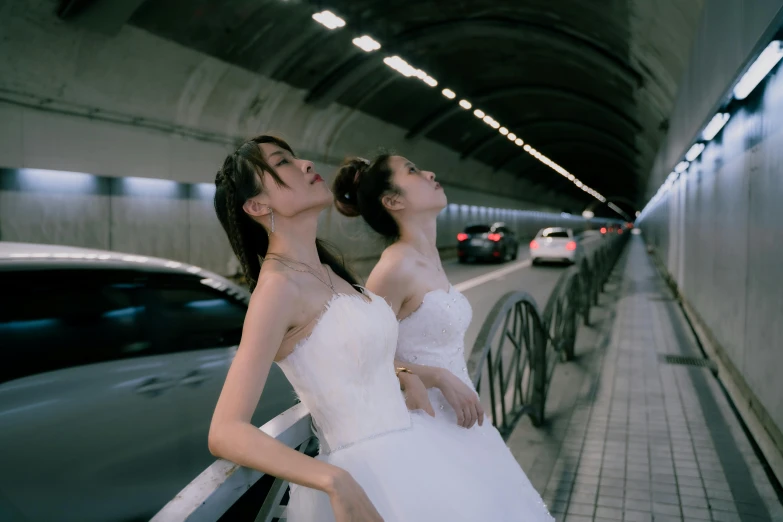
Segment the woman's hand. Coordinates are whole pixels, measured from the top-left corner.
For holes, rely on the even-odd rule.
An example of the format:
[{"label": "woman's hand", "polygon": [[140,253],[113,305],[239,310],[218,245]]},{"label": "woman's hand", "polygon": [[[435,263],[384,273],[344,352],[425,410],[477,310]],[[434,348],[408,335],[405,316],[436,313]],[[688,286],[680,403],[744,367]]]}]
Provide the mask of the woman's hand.
[{"label": "woman's hand", "polygon": [[402,388],[405,392],[406,404],[407,408],[412,411],[418,410],[422,410],[431,416],[435,417],[435,413],[429,398],[427,389],[421,379],[414,374],[404,372],[400,372],[399,377]]},{"label": "woman's hand", "polygon": [[336,522],[383,522],[383,519],[374,506],[363,489],[348,472],[342,471],[336,475],[327,491],[334,514]]},{"label": "woman's hand", "polygon": [[438,375],[434,384],[443,394],[445,398],[452,407],[456,413],[458,425],[467,428],[472,427],[477,421],[479,425],[483,425],[484,417],[484,411],[478,396],[474,390],[449,371],[444,369]]}]

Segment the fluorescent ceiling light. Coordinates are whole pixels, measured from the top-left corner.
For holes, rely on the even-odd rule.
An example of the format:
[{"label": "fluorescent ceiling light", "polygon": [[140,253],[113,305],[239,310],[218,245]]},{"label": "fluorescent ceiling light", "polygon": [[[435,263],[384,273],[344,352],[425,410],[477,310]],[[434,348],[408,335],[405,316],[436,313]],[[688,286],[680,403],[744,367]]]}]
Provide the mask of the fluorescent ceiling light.
[{"label": "fluorescent ceiling light", "polygon": [[742,100],[746,98],[767,75],[777,64],[783,57],[783,42],[776,40],[769,44],[743,76],[734,88],[733,92],[734,96],[737,100]]},{"label": "fluorescent ceiling light", "polygon": [[522,139],[518,138],[515,140],[515,144],[518,146],[522,146],[524,143]]},{"label": "fluorescent ceiling light", "polygon": [[495,129],[497,129],[501,126],[500,125],[497,121],[492,120],[494,121],[490,122],[490,126]]},{"label": "fluorescent ceiling light", "polygon": [[515,140],[517,136],[513,133],[509,133],[507,136],[507,138],[511,141],[515,141]]},{"label": "fluorescent ceiling light", "polygon": [[366,35],[358,38],[353,38],[352,43],[366,52],[372,52],[377,50],[381,48],[381,44],[376,41],[370,37]]},{"label": "fluorescent ceiling light", "polygon": [[468,110],[472,108],[472,104],[468,101],[463,99],[459,103],[460,107],[461,107],[464,109]]},{"label": "fluorescent ceiling light", "polygon": [[454,99],[456,95],[453,91],[447,88],[442,90],[442,94],[449,99]]},{"label": "fluorescent ceiling light", "polygon": [[507,128],[503,127],[502,126],[499,130],[499,131],[502,135],[506,135],[509,134],[509,130]]},{"label": "fluorescent ceiling light", "polygon": [[474,115],[478,118],[482,118],[486,115],[485,114],[482,110],[478,109],[477,108],[474,112]]},{"label": "fluorescent ceiling light", "polygon": [[685,156],[686,160],[692,163],[701,153],[704,150],[705,146],[703,143],[695,143],[688,151]]},{"label": "fluorescent ceiling light", "polygon": [[312,18],[326,27],[331,30],[337,29],[345,26],[345,21],[335,15],[331,12],[327,10],[321,12],[313,14]]},{"label": "fluorescent ceiling light", "polygon": [[675,172],[680,173],[681,173],[687,170],[689,166],[689,162],[687,161],[681,161],[681,162],[677,164],[675,168]]},{"label": "fluorescent ceiling light", "polygon": [[415,68],[398,56],[384,57],[384,63],[397,71],[407,77],[415,77],[422,80],[423,82],[432,87],[437,86],[437,81],[426,73],[420,69]]},{"label": "fluorescent ceiling light", "polygon": [[415,76],[418,71],[401,58],[398,56],[393,56],[384,58],[384,63],[402,74],[407,77]]},{"label": "fluorescent ceiling light", "polygon": [[491,116],[487,115],[486,115],[482,118],[485,123],[490,124],[494,120]]},{"label": "fluorescent ceiling light", "polygon": [[725,125],[730,118],[730,115],[727,113],[717,113],[705,128],[703,132],[702,137],[705,141],[711,141],[721,130]]},{"label": "fluorescent ceiling light", "polygon": [[608,205],[610,208],[616,212],[621,215],[624,215],[624,212],[617,206],[614,203],[610,202],[609,201]]},{"label": "fluorescent ceiling light", "polygon": [[528,152],[530,151],[532,147],[528,144],[525,144],[523,148],[526,152]]}]

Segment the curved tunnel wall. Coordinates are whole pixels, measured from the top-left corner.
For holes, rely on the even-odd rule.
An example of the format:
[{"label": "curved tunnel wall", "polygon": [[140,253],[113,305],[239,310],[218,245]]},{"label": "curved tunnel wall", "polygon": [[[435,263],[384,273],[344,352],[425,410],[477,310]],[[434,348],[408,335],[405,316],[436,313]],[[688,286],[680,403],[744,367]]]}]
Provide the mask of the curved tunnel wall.
[{"label": "curved tunnel wall", "polygon": [[783,17],[783,0],[758,0],[748,1],[726,0],[705,0],[698,28],[692,45],[689,62],[681,78],[673,109],[667,122],[668,132],[655,158],[653,167],[648,178],[648,199],[652,196],[691,145],[701,130],[725,100],[730,88],[738,78],[738,72],[748,65],[751,58],[760,52]]},{"label": "curved tunnel wall", "polygon": [[[779,386],[783,355],[783,322],[780,317],[783,306],[783,278],[780,271],[783,236],[783,77],[783,67],[779,64],[772,75],[753,92],[714,141],[709,143],[699,159],[675,183],[671,190],[644,214],[640,225],[648,242],[654,246],[682,295],[708,330],[747,394],[746,400],[757,413],[779,448],[783,451],[783,387]],[[710,58],[696,54],[694,60]]]},{"label": "curved tunnel wall", "polygon": [[[0,170],[0,240],[43,242],[100,248],[178,259],[226,273],[232,256],[211,207],[209,182],[237,139],[269,130],[286,137],[300,156],[316,161],[318,171],[328,180],[345,154],[368,154],[379,146],[394,148],[426,168],[435,171],[454,205],[441,216],[438,245],[453,248],[457,231],[468,222],[508,220],[526,238],[534,228],[569,222],[545,198],[554,196],[529,181],[471,159],[461,160],[458,153],[427,139],[405,140],[405,130],[335,102],[322,108],[305,103],[306,92],[221,61],[126,24],[113,37],[94,33],[57,19],[48,0],[0,3],[0,28],[5,52],[0,54]],[[326,212],[322,221],[322,235],[335,242],[353,259],[377,257],[383,245],[357,221]],[[44,172],[20,177],[17,169],[45,169],[81,173],[82,187],[65,173],[48,178]]]},{"label": "curved tunnel wall", "polygon": [[[77,246],[168,258],[195,264],[222,274],[233,274],[237,266],[227,241],[213,210],[214,185],[204,183],[184,183],[163,179],[110,177],[81,173],[33,169],[0,169],[0,240]],[[506,222],[525,241],[541,228],[551,226],[568,226],[579,232],[589,226],[598,227],[598,219],[591,225],[580,217],[565,217],[557,214],[504,207],[509,201],[502,198],[477,197],[469,191],[455,187],[445,187],[451,202],[438,218],[438,246],[446,256],[455,254],[457,233],[468,223]],[[367,273],[384,247],[383,241],[360,219],[347,219],[331,208],[321,215],[319,235],[335,244],[360,273]],[[321,163],[318,167],[328,179],[336,168]]]},{"label": "curved tunnel wall", "polygon": [[[538,227],[571,223],[543,198],[553,195],[508,172],[492,172],[492,167],[471,159],[461,160],[459,154],[428,139],[405,140],[405,130],[335,102],[322,108],[305,103],[306,92],[237,67],[127,25],[112,37],[94,33],[57,19],[48,0],[0,3],[0,28],[5,52],[0,54],[0,170],[0,236],[1,240],[29,241],[101,248],[180,259],[226,274],[232,256],[211,207],[209,183],[236,139],[270,129],[288,139],[301,157],[315,160],[320,173],[329,179],[344,154],[366,154],[380,146],[391,147],[437,173],[453,205],[441,216],[438,245],[453,248],[456,234],[467,222],[503,220],[509,222],[526,238]],[[359,223],[327,211],[322,219],[322,235],[336,242],[353,259],[377,257],[382,245]],[[19,178],[18,169],[45,169],[83,173],[84,186],[74,185],[66,173],[48,179],[45,173]]]},{"label": "curved tunnel wall", "polygon": [[269,130],[286,138],[301,157],[336,165],[345,155],[369,154],[380,146],[394,149],[438,174],[443,181],[472,190],[477,199],[485,196],[507,198],[506,206],[546,211],[562,209],[551,204],[556,198],[524,178],[505,171],[493,172],[493,167],[471,159],[461,160],[460,154],[426,138],[406,140],[406,130],[336,102],[320,108],[305,102],[307,92],[208,56],[129,25],[110,38],[57,20],[49,0],[32,0],[28,2],[0,2],[0,31],[5,52],[0,53],[0,168],[37,168],[99,173],[110,176],[135,176],[170,179],[182,182],[211,182],[224,156],[238,140]]}]

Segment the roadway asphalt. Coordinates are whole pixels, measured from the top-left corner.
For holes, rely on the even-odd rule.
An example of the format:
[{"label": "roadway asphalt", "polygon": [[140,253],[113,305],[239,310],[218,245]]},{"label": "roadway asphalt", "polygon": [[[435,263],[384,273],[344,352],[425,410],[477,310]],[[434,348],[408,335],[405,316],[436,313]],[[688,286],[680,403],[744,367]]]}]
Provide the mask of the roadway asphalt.
[{"label": "roadway asphalt", "polygon": [[[494,263],[460,264],[456,259],[444,262],[444,268],[452,284],[467,297],[473,309],[473,319],[466,334],[465,345],[466,356],[469,355],[481,326],[494,305],[508,291],[524,291],[532,295],[542,311],[558,279],[569,266],[564,264],[555,264],[531,267],[529,249],[528,245],[521,245],[518,260],[502,264]],[[582,246],[588,255],[603,239],[591,238],[582,241]]]}]

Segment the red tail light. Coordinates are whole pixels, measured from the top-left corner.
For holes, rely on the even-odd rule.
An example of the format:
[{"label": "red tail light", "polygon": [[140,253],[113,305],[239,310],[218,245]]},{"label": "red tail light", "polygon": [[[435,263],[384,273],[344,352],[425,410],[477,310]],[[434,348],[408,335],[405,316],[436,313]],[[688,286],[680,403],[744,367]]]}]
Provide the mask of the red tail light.
[{"label": "red tail light", "polygon": [[577,246],[576,242],[572,241],[569,241],[566,245],[566,249],[569,251],[575,251],[577,247]]},{"label": "red tail light", "polygon": [[457,238],[459,242],[464,241],[468,239],[468,234],[464,233],[458,233]]},{"label": "red tail light", "polygon": [[487,235],[488,239],[492,241],[497,242],[501,240],[501,235],[497,233],[491,233]]},{"label": "red tail light", "polygon": [[500,252],[498,251],[494,252],[493,251],[493,256],[496,257],[500,257]]},{"label": "red tail light", "polygon": [[622,234],[623,232],[623,231],[620,227],[618,230],[618,234]]},{"label": "red tail light", "polygon": [[602,227],[600,230],[601,235],[602,234],[606,234],[607,230],[606,227]]},{"label": "red tail light", "polygon": [[532,242],[531,240],[530,247],[533,251],[534,250],[539,248],[539,244],[534,240]]}]

